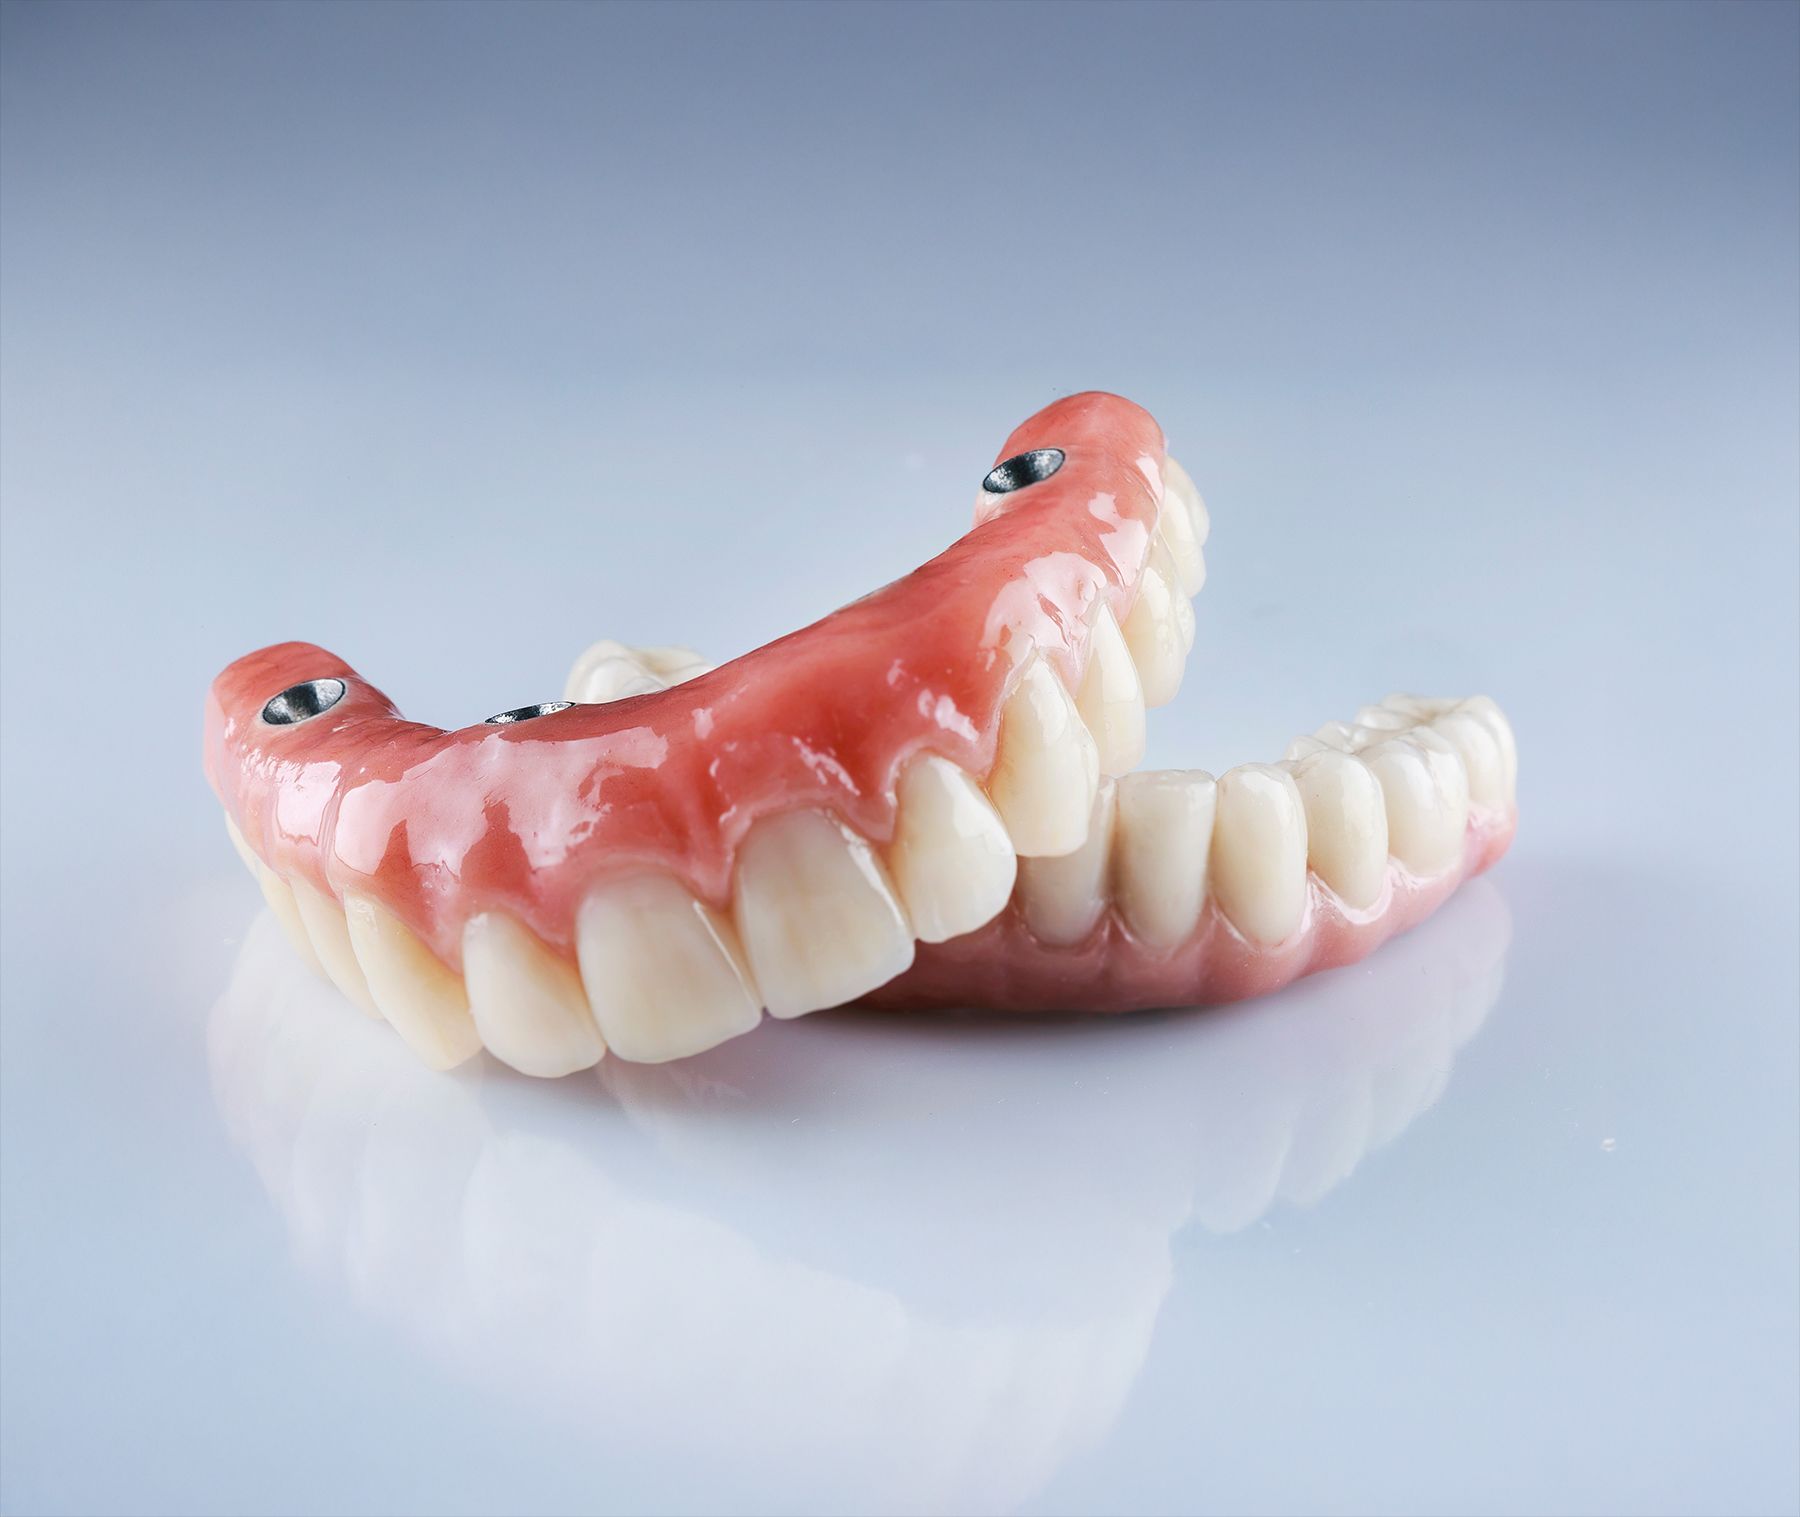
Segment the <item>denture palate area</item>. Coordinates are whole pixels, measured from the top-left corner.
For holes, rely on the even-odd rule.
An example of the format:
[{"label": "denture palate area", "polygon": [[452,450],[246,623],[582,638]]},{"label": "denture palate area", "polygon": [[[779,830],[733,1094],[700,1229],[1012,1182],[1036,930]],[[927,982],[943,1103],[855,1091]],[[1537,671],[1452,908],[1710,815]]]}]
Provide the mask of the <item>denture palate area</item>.
[{"label": "denture palate area", "polygon": [[1512,835],[1516,762],[1510,730],[1493,703],[1391,699],[1295,743],[1281,762],[1228,771],[1132,773],[1144,753],[1145,709],[1175,696],[1195,634],[1191,599],[1204,581],[1207,510],[1146,412],[1119,397],[1088,393],[1057,402],[1015,430],[977,494],[975,527],[936,560],[813,625],[715,669],[688,649],[597,643],[578,659],[561,698],[451,731],[410,722],[347,664],[310,644],[280,644],[238,660],[215,680],[207,710],[206,763],[234,842],[301,957],[437,1067],[456,1066],[483,1047],[520,1071],[554,1077],[614,1056],[652,1062],[688,1056],[778,1017],[847,1004],[1119,1009],[1233,998],[1363,954],[1498,856]]}]

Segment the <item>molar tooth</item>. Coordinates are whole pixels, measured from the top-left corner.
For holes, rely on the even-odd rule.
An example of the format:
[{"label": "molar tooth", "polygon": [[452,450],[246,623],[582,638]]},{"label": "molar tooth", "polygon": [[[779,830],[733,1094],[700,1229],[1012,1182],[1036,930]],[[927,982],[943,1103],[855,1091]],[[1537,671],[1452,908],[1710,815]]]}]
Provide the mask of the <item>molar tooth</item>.
[{"label": "molar tooth", "polygon": [[1314,739],[1326,746],[1344,752],[1352,752],[1356,745],[1356,730],[1351,724],[1335,721],[1330,721],[1321,725],[1313,735]]},{"label": "molar tooth", "polygon": [[694,650],[676,645],[657,645],[633,650],[638,661],[651,673],[672,687],[711,671],[716,666],[707,662]]},{"label": "molar tooth", "polygon": [[1002,710],[996,758],[985,786],[1020,856],[1054,856],[1072,852],[1083,844],[1099,775],[1097,747],[1067,691],[1046,662],[1033,658]]},{"label": "molar tooth", "polygon": [[1449,710],[1458,703],[1454,700],[1426,697],[1402,693],[1393,693],[1383,699],[1381,706],[1410,718],[1415,722],[1424,722]]},{"label": "molar tooth", "polygon": [[907,766],[898,783],[896,832],[887,852],[888,869],[918,939],[939,943],[979,928],[1003,910],[1012,892],[1018,866],[1014,847],[995,808],[965,771],[940,756],[925,754]]},{"label": "molar tooth", "polygon": [[1515,738],[1508,721],[1495,702],[1487,696],[1476,696],[1460,702],[1457,709],[1475,715],[1486,723],[1496,742],[1500,754],[1504,801],[1509,804],[1515,799],[1518,762]]},{"label": "molar tooth", "polygon": [[1114,776],[1130,772],[1142,759],[1145,746],[1145,703],[1137,669],[1111,609],[1102,602],[1097,611],[1089,641],[1088,659],[1076,701],[1078,713],[1095,741],[1100,773]]},{"label": "molar tooth", "polygon": [[1154,707],[1169,703],[1180,688],[1191,637],[1192,606],[1188,606],[1187,629],[1177,607],[1188,602],[1174,581],[1166,550],[1156,544],[1142,573],[1136,597],[1121,630],[1138,670],[1146,704]]},{"label": "molar tooth", "polygon": [[1432,875],[1450,866],[1460,857],[1468,807],[1467,779],[1459,760],[1450,746],[1435,734],[1422,729],[1405,736],[1387,739],[1368,748],[1362,756],[1381,785],[1387,814],[1390,852],[1415,874]]},{"label": "molar tooth", "polygon": [[427,1066],[439,1070],[453,1068],[478,1052],[482,1042],[469,1013],[469,1002],[462,983],[397,916],[371,897],[350,894],[345,897],[343,913],[347,937],[376,1008]]},{"label": "molar tooth", "polygon": [[1305,809],[1309,863],[1313,872],[1352,908],[1365,909],[1375,905],[1385,885],[1388,848],[1388,823],[1382,788],[1368,766],[1356,758],[1328,748],[1301,759],[1292,770]]},{"label": "molar tooth", "polygon": [[1307,830],[1304,806],[1293,778],[1280,769],[1253,763],[1228,771],[1218,782],[1211,860],[1212,888],[1222,910],[1244,936],[1263,945],[1277,944],[1292,934],[1303,921],[1307,898]]},{"label": "molar tooth", "polygon": [[1469,795],[1472,802],[1488,807],[1503,805],[1507,798],[1503,757],[1495,734],[1490,725],[1474,712],[1452,710],[1431,720],[1429,728],[1441,736],[1456,750],[1467,772]]},{"label": "molar tooth", "polygon": [[1117,790],[1116,839],[1113,858],[1115,891],[1122,916],[1135,936],[1151,948],[1169,948],[1192,935],[1204,902],[1217,795],[1216,783],[1211,775],[1197,770],[1136,773],[1121,777]]},{"label": "molar tooth", "polygon": [[844,1003],[884,983],[909,967],[915,950],[912,929],[870,845],[829,816],[816,811],[794,811],[766,818],[754,825],[739,848],[734,895],[734,922],[765,1004],[772,1015],[787,1018]]},{"label": "molar tooth", "polygon": [[1365,705],[1358,710],[1354,718],[1354,724],[1363,728],[1383,732],[1393,732],[1405,730],[1415,725],[1415,718],[1398,710],[1379,705]]},{"label": "molar tooth", "polygon": [[462,944],[464,974],[473,1024],[491,1054],[528,1076],[554,1078],[593,1066],[607,1049],[595,1022],[577,970],[521,923],[505,912],[491,911],[474,916],[464,924]]},{"label": "molar tooth", "polygon": [[1284,761],[1291,763],[1298,762],[1318,753],[1337,750],[1316,736],[1303,735],[1291,740],[1284,753]]},{"label": "molar tooth", "polygon": [[1200,493],[1185,468],[1172,457],[1165,457],[1164,467],[1165,497],[1172,491],[1186,507],[1193,525],[1196,546],[1203,547],[1208,539],[1210,528],[1209,514]]},{"label": "molar tooth", "polygon": [[346,998],[371,1015],[379,1015],[379,1010],[370,992],[350,939],[344,911],[335,900],[323,894],[308,882],[297,878],[289,885],[301,921],[319,963],[327,976]]},{"label": "molar tooth", "polygon": [[577,941],[582,981],[603,1035],[616,1056],[634,1062],[657,1063],[698,1053],[755,1028],[761,1019],[761,1000],[752,983],[730,922],[667,875],[643,874],[602,884],[589,894],[578,914]]},{"label": "molar tooth", "polygon": [[1107,903],[1107,873],[1115,808],[1115,785],[1106,779],[1098,787],[1084,842],[1075,852],[1057,857],[1020,859],[1017,891],[1025,922],[1036,937],[1052,945],[1074,944],[1089,936]]}]

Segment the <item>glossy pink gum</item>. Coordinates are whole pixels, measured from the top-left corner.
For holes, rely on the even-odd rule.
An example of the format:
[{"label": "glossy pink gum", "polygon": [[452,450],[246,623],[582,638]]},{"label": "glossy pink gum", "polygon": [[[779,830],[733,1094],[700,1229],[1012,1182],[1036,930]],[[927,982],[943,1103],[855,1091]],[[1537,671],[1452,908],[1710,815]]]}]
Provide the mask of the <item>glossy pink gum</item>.
[{"label": "glossy pink gum", "polygon": [[1264,946],[1247,941],[1209,899],[1190,941],[1166,951],[1152,951],[1135,940],[1110,910],[1086,941],[1065,948],[1043,944],[1025,926],[1016,902],[982,930],[939,944],[919,944],[913,967],[858,1003],[887,1010],[977,1007],[983,1010],[1113,1012],[1222,1003],[1272,992],[1307,974],[1356,962],[1435,911],[1464,881],[1486,870],[1505,853],[1515,832],[1516,809],[1472,811],[1460,864],[1428,879],[1415,878],[1390,858],[1387,891],[1368,912],[1352,912],[1314,876],[1309,876],[1308,902],[1300,928],[1280,945]]},{"label": "glossy pink gum", "polygon": [[[335,897],[356,892],[385,904],[451,967],[460,967],[460,929],[471,915],[502,908],[571,957],[575,909],[595,883],[649,867],[670,873],[716,907],[728,904],[735,849],[758,816],[803,807],[832,811],[877,845],[892,838],[898,769],[919,751],[935,751],[979,776],[991,769],[1000,709],[1027,654],[1041,650],[1075,688],[1094,602],[1103,599],[1123,622],[1148,553],[1162,494],[1163,435],[1146,411],[1116,396],[1089,392],[1054,403],[1017,428],[998,457],[1057,447],[1067,456],[1058,473],[1034,487],[984,499],[974,529],[923,568],[816,623],[676,688],[601,705],[581,705],[513,726],[475,725],[450,732],[403,719],[392,701],[340,659],[307,643],[282,643],[237,660],[214,680],[206,710],[205,765],[211,784],[252,849],[281,875],[303,878]],[[291,685],[336,676],[349,690],[331,710],[294,726],[272,726],[259,719],[265,701]]]}]

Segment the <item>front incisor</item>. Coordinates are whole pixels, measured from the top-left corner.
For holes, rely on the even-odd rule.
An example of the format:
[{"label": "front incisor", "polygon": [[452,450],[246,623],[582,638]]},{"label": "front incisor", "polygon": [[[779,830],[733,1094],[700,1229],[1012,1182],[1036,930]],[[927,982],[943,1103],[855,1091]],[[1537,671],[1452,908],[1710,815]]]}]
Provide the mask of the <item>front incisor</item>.
[{"label": "front incisor", "polygon": [[1120,913],[1133,936],[1150,948],[1167,949],[1187,940],[1195,930],[1205,898],[1216,803],[1216,783],[1211,775],[1199,770],[1134,773],[1119,779],[1113,853],[1114,889]]},{"label": "front incisor", "polygon": [[1212,889],[1222,912],[1247,939],[1266,946],[1280,943],[1297,930],[1303,921],[1307,897],[1307,831],[1303,803],[1293,778],[1283,770],[1253,763],[1230,770],[1219,779],[1211,856]]}]

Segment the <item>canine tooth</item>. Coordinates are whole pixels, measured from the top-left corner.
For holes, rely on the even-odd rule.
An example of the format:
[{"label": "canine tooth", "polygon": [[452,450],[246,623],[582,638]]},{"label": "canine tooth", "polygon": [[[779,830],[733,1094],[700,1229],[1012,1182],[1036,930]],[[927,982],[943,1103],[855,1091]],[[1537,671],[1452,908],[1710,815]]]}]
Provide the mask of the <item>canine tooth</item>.
[{"label": "canine tooth", "polygon": [[1509,803],[1515,798],[1518,762],[1515,738],[1508,721],[1495,702],[1487,696],[1477,696],[1463,701],[1457,706],[1458,710],[1474,714],[1486,723],[1494,737],[1499,750],[1505,801]]},{"label": "canine tooth", "polygon": [[735,924],[765,1005],[775,1017],[792,1017],[848,1001],[886,982],[910,966],[914,952],[913,933],[880,863],[867,843],[830,817],[816,811],[796,811],[765,818],[753,827],[739,848],[734,905]]},{"label": "canine tooth", "polygon": [[1186,940],[1193,932],[1204,901],[1217,795],[1217,784],[1211,775],[1198,770],[1136,773],[1121,777],[1117,789],[1116,838],[1113,851],[1115,891],[1121,913],[1134,935],[1150,947],[1167,948]]},{"label": "canine tooth", "polygon": [[1244,936],[1262,944],[1277,944],[1295,931],[1302,921],[1307,897],[1307,835],[1305,811],[1296,783],[1286,771],[1254,763],[1230,770],[1219,779],[1210,863],[1212,889],[1222,910]]},{"label": "canine tooth", "polygon": [[1013,845],[993,805],[964,770],[940,756],[926,754],[908,765],[898,782],[896,833],[887,853],[888,870],[918,939],[938,943],[977,929],[1003,910],[1011,895],[1018,867]]},{"label": "canine tooth", "polygon": [[1181,685],[1192,630],[1184,640],[1182,619],[1176,605],[1188,603],[1173,581],[1166,550],[1158,552],[1153,546],[1152,556],[1141,574],[1138,592],[1121,630],[1138,670],[1146,705],[1159,706],[1171,701]]},{"label": "canine tooth", "polygon": [[1074,851],[1084,840],[1099,775],[1097,747],[1066,690],[1046,662],[1033,658],[1002,710],[996,759],[985,786],[1004,823],[1017,853],[1022,856],[1056,856]]},{"label": "canine tooth", "polygon": [[1095,740],[1100,773],[1114,776],[1130,772],[1142,759],[1145,746],[1145,702],[1137,669],[1112,611],[1103,603],[1096,614],[1089,642],[1088,659],[1076,701],[1078,714]]},{"label": "canine tooth", "polygon": [[761,1001],[751,983],[729,920],[690,894],[678,881],[660,874],[643,874],[598,886],[583,903],[577,918],[577,943],[582,982],[605,1041],[618,1057],[635,1062],[656,1063],[697,1053],[753,1029],[761,1019]]},{"label": "canine tooth", "polygon": [[1019,861],[1018,897],[1026,924],[1038,939],[1057,946],[1079,942],[1092,931],[1107,903],[1107,867],[1110,854],[1115,808],[1115,785],[1107,779],[1098,786],[1084,844],[1072,853],[1058,857],[1026,858]]},{"label": "canine tooth", "polygon": [[347,936],[375,1005],[401,1038],[431,1068],[444,1071],[465,1061],[480,1049],[481,1039],[470,1016],[469,1001],[460,978],[446,967],[398,917],[372,898],[347,894],[343,912]]},{"label": "canine tooth", "polygon": [[1368,766],[1356,758],[1328,748],[1300,760],[1292,771],[1305,809],[1309,866],[1348,905],[1362,910],[1375,905],[1385,882],[1388,848],[1388,823],[1382,788]]},{"label": "canine tooth", "polygon": [[1201,547],[1196,538],[1193,518],[1181,499],[1166,494],[1163,509],[1158,520],[1158,534],[1165,545],[1176,573],[1176,582],[1186,596],[1191,597],[1199,592],[1205,582],[1205,565]]},{"label": "canine tooth", "polygon": [[1200,493],[1185,468],[1172,457],[1165,457],[1164,467],[1165,497],[1171,492],[1186,506],[1193,526],[1196,545],[1203,547],[1209,536],[1210,524],[1209,514]]},{"label": "canine tooth", "polygon": [[249,846],[232,818],[227,814],[225,821],[229,837],[257,883],[267,905],[295,951],[308,967],[322,978],[327,978],[325,968],[311,942],[291,887],[261,860]]},{"label": "canine tooth", "polygon": [[1381,785],[1388,822],[1391,854],[1416,874],[1434,874],[1451,865],[1460,856],[1468,806],[1467,779],[1455,752],[1439,737],[1423,729],[1372,745],[1362,756]]},{"label": "canine tooth", "polygon": [[1430,729],[1444,738],[1458,752],[1467,773],[1469,795],[1472,802],[1491,807],[1503,804],[1507,798],[1503,759],[1497,739],[1490,725],[1474,712],[1451,710],[1430,721]]},{"label": "canine tooth", "polygon": [[528,1075],[553,1078],[593,1066],[607,1051],[576,970],[521,923],[502,911],[476,914],[464,926],[462,944],[464,975],[474,1027],[490,1052],[510,1066]]},{"label": "canine tooth", "polygon": [[305,880],[296,879],[289,884],[306,935],[325,974],[347,999],[371,1014],[379,1014],[354,951],[348,932],[344,911],[335,900],[323,894]]}]

